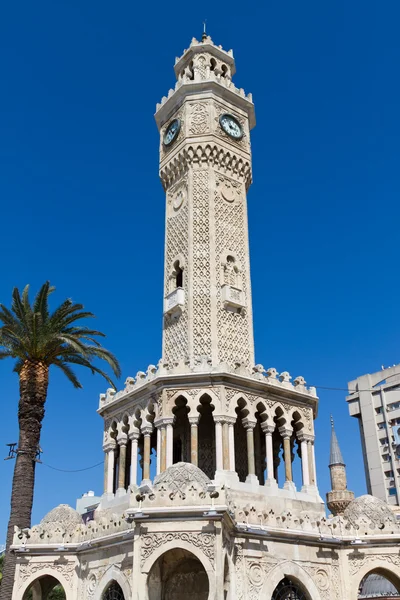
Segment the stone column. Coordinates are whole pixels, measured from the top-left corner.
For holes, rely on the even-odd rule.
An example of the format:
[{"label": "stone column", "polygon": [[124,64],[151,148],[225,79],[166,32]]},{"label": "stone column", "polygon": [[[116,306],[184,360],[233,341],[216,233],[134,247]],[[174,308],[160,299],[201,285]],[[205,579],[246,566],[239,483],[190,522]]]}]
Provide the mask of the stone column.
[{"label": "stone column", "polygon": [[199,413],[197,416],[193,416],[189,417],[189,420],[191,432],[191,440],[190,444],[191,452],[190,457],[191,455],[191,463],[196,466],[198,466],[198,431]]},{"label": "stone column", "polygon": [[166,426],[166,468],[172,466],[173,462],[173,425],[175,418],[173,417],[169,417],[162,420]]},{"label": "stone column", "polygon": [[299,432],[298,437],[301,444],[301,451],[302,471],[303,487],[302,491],[306,492],[308,487],[310,484],[309,468],[308,455],[308,445],[307,440],[305,435]]},{"label": "stone column", "polygon": [[130,478],[130,486],[137,486],[137,474],[138,452],[138,439],[140,434],[139,430],[133,430],[129,432],[129,437],[131,441],[131,455]]},{"label": "stone column", "polygon": [[220,471],[223,470],[223,453],[222,430],[222,422],[221,417],[216,416],[214,417],[215,429],[215,433],[216,455],[216,471]]},{"label": "stone column", "polygon": [[157,443],[156,464],[156,474],[159,475],[161,470],[161,452],[160,454],[161,446],[161,428],[157,426]]},{"label": "stone column", "polygon": [[256,421],[252,421],[247,418],[242,420],[243,425],[246,430],[247,444],[247,456],[248,470],[248,474],[246,478],[246,482],[253,483],[259,483],[258,479],[255,473],[255,467],[254,444],[254,429],[256,425]]},{"label": "stone column", "polygon": [[108,477],[108,453],[105,446],[103,444],[104,456],[104,476],[103,493],[107,493]]},{"label": "stone column", "polygon": [[292,478],[292,471],[291,450],[291,446],[290,442],[293,431],[292,429],[284,426],[279,428],[279,432],[283,439],[284,454],[285,468],[285,480],[284,489],[295,489],[295,487]]},{"label": "stone column", "polygon": [[119,459],[118,482],[118,491],[120,495],[125,492],[126,467],[126,451],[128,438],[126,434],[121,434],[117,437],[117,441],[119,446]]},{"label": "stone column", "polygon": [[161,438],[160,459],[160,466],[161,472],[164,472],[166,469],[167,456],[166,455],[166,428],[165,424],[160,426],[161,430]]},{"label": "stone column", "polygon": [[316,485],[315,475],[314,464],[314,452],[313,450],[314,436],[310,435],[307,436],[308,457],[309,475],[310,485]]},{"label": "stone column", "polygon": [[142,483],[150,481],[150,466],[151,444],[151,434],[153,430],[153,425],[146,425],[142,426],[141,430],[144,436],[143,462],[143,479]]},{"label": "stone column", "polygon": [[223,469],[228,471],[230,468],[229,445],[229,425],[225,420],[222,425],[222,435],[223,457]]},{"label": "stone column", "polygon": [[274,477],[274,471],[273,448],[272,435],[275,429],[275,424],[269,425],[266,421],[261,424],[261,428],[265,435],[266,455],[267,475],[266,484],[270,485],[277,484],[277,483]]},{"label": "stone column", "polygon": [[116,444],[115,440],[110,441],[104,448],[107,454],[107,484],[106,493],[111,494],[114,492],[113,487],[114,476],[115,462],[115,452]]},{"label": "stone column", "polygon": [[235,452],[234,429],[234,425],[236,421],[236,417],[228,417],[226,420],[228,424],[228,432],[229,454],[229,470],[235,473]]}]

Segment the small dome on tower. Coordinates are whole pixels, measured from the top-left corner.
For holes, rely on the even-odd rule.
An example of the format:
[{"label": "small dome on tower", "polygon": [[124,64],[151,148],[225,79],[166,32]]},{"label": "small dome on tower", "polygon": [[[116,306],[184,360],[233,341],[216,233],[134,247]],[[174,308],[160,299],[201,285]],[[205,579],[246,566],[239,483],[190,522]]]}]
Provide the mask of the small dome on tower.
[{"label": "small dome on tower", "polygon": [[66,504],[61,504],[54,508],[49,512],[45,516],[41,521],[41,524],[61,524],[65,526],[74,525],[79,525],[83,523],[82,518],[80,514],[70,506]]},{"label": "small dome on tower", "polygon": [[380,499],[370,495],[363,495],[353,500],[346,508],[343,515],[352,525],[356,527],[361,523],[365,523],[365,521],[369,521],[371,527],[381,529],[392,526],[398,527],[397,520],[395,515],[389,506],[385,502]]}]

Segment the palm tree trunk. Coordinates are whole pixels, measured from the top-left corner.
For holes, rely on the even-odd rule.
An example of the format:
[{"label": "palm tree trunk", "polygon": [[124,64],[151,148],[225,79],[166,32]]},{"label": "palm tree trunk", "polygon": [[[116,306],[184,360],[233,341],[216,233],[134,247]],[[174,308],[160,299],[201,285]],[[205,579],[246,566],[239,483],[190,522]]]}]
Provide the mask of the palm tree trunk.
[{"label": "palm tree trunk", "polygon": [[33,500],[35,472],[35,459],[40,440],[41,425],[44,415],[44,407],[47,395],[48,381],[48,366],[38,361],[26,361],[21,369],[19,382],[20,386],[20,395],[18,415],[19,427],[19,436],[18,449],[13,478],[10,516],[8,525],[2,583],[0,589],[0,600],[11,600],[14,581],[16,559],[14,554],[8,551],[13,542],[14,528],[29,528],[31,524],[31,516]]}]

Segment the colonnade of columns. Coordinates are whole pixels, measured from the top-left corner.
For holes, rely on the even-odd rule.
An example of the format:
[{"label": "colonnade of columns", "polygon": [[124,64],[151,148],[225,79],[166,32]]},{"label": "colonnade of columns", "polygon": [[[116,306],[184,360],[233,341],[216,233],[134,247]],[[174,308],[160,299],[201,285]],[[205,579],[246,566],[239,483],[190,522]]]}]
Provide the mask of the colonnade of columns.
[{"label": "colonnade of columns", "polygon": [[[157,432],[156,473],[161,473],[173,464],[173,429],[175,416],[157,419],[153,424],[149,423],[112,439],[104,445],[105,457],[104,492],[110,494],[119,490],[124,491],[128,480],[130,486],[138,485],[138,448],[139,437],[143,434],[142,453],[142,482],[150,482],[151,438],[155,426]],[[275,477],[273,435],[277,430],[283,441],[283,454],[285,470],[285,487],[289,488],[293,486],[292,455],[293,429],[286,425],[279,427],[274,423],[265,421],[260,423],[262,432],[265,437],[265,455],[266,485],[277,485]],[[235,443],[234,426],[237,419],[235,417],[213,416],[215,431],[215,458],[216,472],[225,471],[235,472]],[[314,445],[314,436],[304,433],[300,430],[294,434],[299,442],[302,467],[302,479],[304,492],[310,486],[316,486],[316,475]],[[247,459],[247,482],[257,481],[254,433],[257,421],[247,418],[241,420],[246,433]],[[198,427],[200,414],[189,417],[190,441],[190,462],[198,467],[199,447]],[[130,443],[129,477],[127,477],[127,453],[128,439]],[[117,478],[115,471],[118,464]]]}]

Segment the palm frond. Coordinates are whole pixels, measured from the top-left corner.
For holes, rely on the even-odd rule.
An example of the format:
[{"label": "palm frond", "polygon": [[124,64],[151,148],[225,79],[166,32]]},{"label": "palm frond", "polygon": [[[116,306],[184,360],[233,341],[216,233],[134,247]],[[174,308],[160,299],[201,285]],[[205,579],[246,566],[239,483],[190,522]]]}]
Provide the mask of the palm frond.
[{"label": "palm frond", "polygon": [[33,305],[33,313],[40,313],[44,323],[48,319],[49,315],[48,304],[48,298],[51,293],[56,289],[50,286],[50,281],[46,281],[42,286],[36,296]]},{"label": "palm frond", "polygon": [[23,295],[26,305],[22,302],[20,294],[18,288],[14,288],[12,295],[13,300],[12,303],[12,310],[17,317],[21,322],[26,330],[29,331],[30,312],[30,307],[29,303],[28,294],[29,287],[28,285],[24,288]]},{"label": "palm frond", "polygon": [[56,360],[52,363],[56,366],[63,372],[70,381],[75,388],[80,389],[82,388],[82,386],[73,370],[64,362],[60,360]]},{"label": "palm frond", "polygon": [[119,363],[115,355],[108,350],[102,347],[95,347],[91,346],[88,350],[89,355],[94,356],[101,359],[106,361],[111,367],[115,375],[119,378],[121,375],[121,371]]}]

